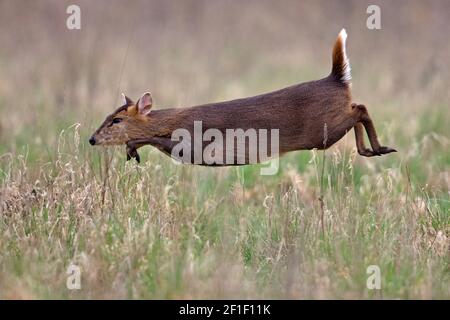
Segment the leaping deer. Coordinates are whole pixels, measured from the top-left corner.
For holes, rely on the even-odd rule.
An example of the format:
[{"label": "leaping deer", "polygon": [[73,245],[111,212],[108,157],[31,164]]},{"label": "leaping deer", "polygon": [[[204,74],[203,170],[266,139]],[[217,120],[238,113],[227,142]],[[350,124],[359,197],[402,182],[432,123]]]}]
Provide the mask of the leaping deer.
[{"label": "leaping deer", "polygon": [[[193,134],[195,121],[201,121],[203,131],[213,128],[224,134],[227,129],[279,129],[279,155],[295,150],[326,149],[334,144],[353,128],[355,133],[357,150],[360,155],[370,157],[396,152],[395,149],[383,146],[379,143],[374,125],[364,104],[353,103],[351,95],[351,70],[346,51],[347,32],[342,28],[337,38],[332,53],[332,72],[323,79],[298,84],[272,92],[246,98],[185,108],[179,108],[152,110],[152,97],[150,93],[146,93],[135,103],[123,94],[124,103],[102,123],[89,140],[91,145],[126,145],[127,159],[135,158],[139,163],[140,159],[137,149],[145,145],[152,145],[168,155],[172,155],[172,151],[178,142],[172,139],[172,133],[178,129],[184,129]],[[371,148],[366,148],[364,141],[364,128],[367,133]],[[233,162],[224,165],[250,164],[248,154],[243,163]],[[224,141],[222,149],[225,153],[230,152],[229,147]],[[200,165],[218,165],[200,161]],[[258,158],[257,162],[263,160]]]}]

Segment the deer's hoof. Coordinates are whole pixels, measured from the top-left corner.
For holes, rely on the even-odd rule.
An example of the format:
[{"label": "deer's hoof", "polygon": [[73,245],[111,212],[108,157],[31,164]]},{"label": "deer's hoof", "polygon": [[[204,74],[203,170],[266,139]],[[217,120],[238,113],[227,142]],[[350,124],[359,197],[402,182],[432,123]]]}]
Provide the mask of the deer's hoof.
[{"label": "deer's hoof", "polygon": [[377,155],[379,155],[388,154],[393,152],[397,152],[397,150],[386,146],[382,146],[375,151]]},{"label": "deer's hoof", "polygon": [[140,157],[136,149],[131,147],[127,147],[127,161],[132,160],[130,159],[135,158],[138,163],[140,163]]},{"label": "deer's hoof", "polygon": [[362,156],[368,157],[372,157],[376,155],[371,149],[370,149],[364,148],[366,149],[358,150],[358,153]]},{"label": "deer's hoof", "polygon": [[384,146],[382,146],[375,150],[367,149],[358,150],[358,153],[363,156],[367,157],[380,156],[384,154],[392,153],[393,152],[397,152],[397,150]]}]

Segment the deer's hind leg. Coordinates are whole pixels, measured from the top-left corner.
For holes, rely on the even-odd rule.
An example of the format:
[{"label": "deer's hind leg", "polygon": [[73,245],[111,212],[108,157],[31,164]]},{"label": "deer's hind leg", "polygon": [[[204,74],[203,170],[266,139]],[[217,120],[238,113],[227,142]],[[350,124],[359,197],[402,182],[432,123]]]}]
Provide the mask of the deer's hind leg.
[{"label": "deer's hind leg", "polygon": [[[352,104],[352,108],[357,112],[358,121],[354,127],[357,149],[359,154],[366,157],[379,156],[383,154],[387,154],[393,152],[398,152],[394,149],[386,146],[381,146],[379,142],[373,122],[368,113],[367,109],[364,105],[360,104]],[[364,132],[363,127],[366,130],[372,150],[365,147],[364,138]]]},{"label": "deer's hind leg", "polygon": [[364,140],[364,127],[362,123],[358,121],[354,127],[356,144],[358,153],[363,156],[369,157],[374,156],[373,150],[366,148]]}]

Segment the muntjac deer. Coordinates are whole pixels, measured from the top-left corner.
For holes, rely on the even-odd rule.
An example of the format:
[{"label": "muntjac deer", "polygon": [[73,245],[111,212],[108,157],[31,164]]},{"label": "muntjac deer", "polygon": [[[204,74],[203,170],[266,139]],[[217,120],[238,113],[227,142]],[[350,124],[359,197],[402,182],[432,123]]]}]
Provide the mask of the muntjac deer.
[{"label": "muntjac deer", "polygon": [[[173,152],[179,142],[173,135],[178,129],[195,137],[196,124],[201,123],[201,135],[214,128],[214,140],[216,144],[211,156],[221,161],[211,161],[203,158],[193,163],[203,165],[237,165],[264,161],[258,152],[258,157],[251,157],[250,151],[243,156],[234,149],[234,141],[219,139],[217,135],[226,134],[228,130],[233,129],[243,132],[250,130],[264,130],[277,133],[277,150],[271,153],[271,157],[283,154],[290,151],[309,149],[326,149],[334,144],[353,128],[355,133],[357,150],[360,155],[369,157],[396,152],[395,149],[380,145],[373,123],[364,104],[352,103],[350,66],[346,51],[346,30],[342,29],[335,43],[332,53],[332,72],[326,77],[319,80],[298,84],[276,91],[246,98],[185,108],[152,110],[152,95],[146,92],[136,103],[124,95],[124,104],[108,117],[89,139],[91,145],[126,145],[127,159],[135,158],[139,163],[140,159],[137,149],[145,145],[152,145],[166,154],[183,161],[195,158],[195,150],[199,143],[191,140],[184,141],[188,148],[178,152]],[[208,141],[214,141],[211,137],[205,141],[204,136],[200,142],[200,151],[206,150]],[[250,135],[246,135],[239,141],[250,148],[256,144],[246,140]],[[364,141],[364,128],[367,132],[371,148],[366,148]],[[256,147],[257,152],[261,146],[260,142]],[[231,161],[225,161],[225,157],[229,160],[232,153]]]}]

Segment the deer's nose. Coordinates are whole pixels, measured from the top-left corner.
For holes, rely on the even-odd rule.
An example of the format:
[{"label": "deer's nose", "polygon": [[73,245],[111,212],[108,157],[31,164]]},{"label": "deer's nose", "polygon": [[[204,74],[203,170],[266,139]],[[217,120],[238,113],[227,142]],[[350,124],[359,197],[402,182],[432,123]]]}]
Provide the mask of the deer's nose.
[{"label": "deer's nose", "polygon": [[95,145],[96,142],[94,137],[92,137],[89,139],[89,143],[92,145]]}]

